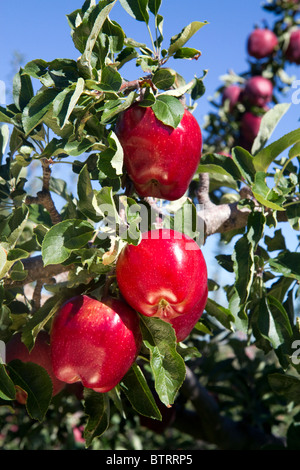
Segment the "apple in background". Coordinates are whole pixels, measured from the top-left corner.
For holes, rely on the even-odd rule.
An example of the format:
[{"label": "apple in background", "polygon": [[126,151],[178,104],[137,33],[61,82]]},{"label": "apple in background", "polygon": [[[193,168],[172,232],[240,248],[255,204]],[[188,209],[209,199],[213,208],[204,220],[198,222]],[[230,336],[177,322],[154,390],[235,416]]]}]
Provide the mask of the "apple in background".
[{"label": "apple in background", "polygon": [[261,115],[256,115],[248,111],[244,113],[241,119],[240,134],[241,139],[239,144],[245,148],[245,149],[250,151],[253,143],[259,131],[261,123],[262,117]]},{"label": "apple in background", "polygon": [[115,131],[124,151],[124,166],[138,194],[142,197],[153,197],[168,200],[177,200],[185,194],[199,164],[202,150],[202,134],[198,123],[194,116],[186,109],[179,125],[175,129],[162,123],[155,115],[151,107],[141,107],[135,104],[120,115],[117,121]]},{"label": "apple in background", "polygon": [[[201,250],[195,241],[189,237],[176,231],[167,229],[158,229],[143,233],[141,242],[136,246],[127,244],[119,255],[116,265],[116,277],[120,292],[129,305],[141,314],[150,317],[157,317],[173,324],[178,324],[181,330],[186,320],[190,328],[190,320],[188,315],[201,301],[204,309],[207,298],[207,266]],[[176,321],[177,318],[182,318],[182,322]],[[193,313],[193,318],[198,315]]]},{"label": "apple in background", "polygon": [[232,112],[235,107],[240,100],[242,91],[241,87],[237,85],[229,85],[223,90],[222,99],[222,105],[224,105],[228,100],[229,102],[229,110]]},{"label": "apple in background", "polygon": [[286,59],[291,63],[300,64],[300,29],[293,31],[290,36],[288,46],[286,50],[285,55]]},{"label": "apple in background", "polygon": [[86,295],[79,295],[67,301],[59,310],[53,320],[51,331],[51,355],[53,370],[58,379],[67,383],[81,382],[83,386],[102,393],[110,391],[120,382],[137,357],[142,343],[138,314],[124,302],[113,298],[101,302]]},{"label": "apple in background", "polygon": [[261,59],[270,56],[274,51],[278,44],[278,39],[274,32],[266,28],[262,29],[257,28],[252,32],[248,38],[247,45],[248,54],[253,57],[257,59]]},{"label": "apple in background", "polygon": [[[65,386],[65,383],[57,379],[53,372],[50,353],[49,334],[45,331],[41,331],[36,338],[34,346],[30,352],[23,342],[21,340],[21,334],[19,333],[13,335],[6,345],[6,362],[8,363],[13,360],[18,359],[25,363],[32,362],[41,366],[47,371],[52,381],[53,387],[53,396],[57,395]],[[17,401],[22,404],[25,404],[27,399],[27,393],[19,388],[16,395]]]},{"label": "apple in background", "polygon": [[243,95],[243,100],[247,103],[254,106],[263,107],[272,100],[273,90],[273,86],[272,82],[268,79],[262,76],[253,76],[246,81],[245,88]]}]

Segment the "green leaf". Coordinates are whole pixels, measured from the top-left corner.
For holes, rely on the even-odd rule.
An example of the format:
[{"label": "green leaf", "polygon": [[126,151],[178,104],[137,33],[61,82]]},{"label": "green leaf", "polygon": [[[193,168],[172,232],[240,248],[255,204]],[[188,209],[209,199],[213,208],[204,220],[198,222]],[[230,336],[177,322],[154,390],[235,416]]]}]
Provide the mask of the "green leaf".
[{"label": "green leaf", "polygon": [[92,390],[88,389],[84,389],[84,404],[85,412],[88,418],[84,431],[84,437],[86,441],[86,447],[90,446],[94,438],[99,437],[105,432],[109,425],[110,415],[110,408],[108,395],[103,393],[97,393]]},{"label": "green leaf", "polygon": [[92,187],[90,177],[87,166],[85,164],[79,174],[77,186],[78,198],[79,198],[78,205],[80,211],[86,216],[95,222],[99,222],[103,217],[103,213],[101,212],[97,198],[97,192]]},{"label": "green leaf", "polygon": [[45,416],[51,402],[53,385],[51,380],[46,370],[39,365],[31,362],[24,363],[19,360],[13,360],[7,366],[10,377],[14,383],[26,391],[28,395],[26,405],[27,410],[32,419],[42,422],[45,418]]},{"label": "green leaf", "polygon": [[14,102],[17,108],[21,111],[24,109],[33,96],[34,93],[30,77],[28,75],[24,74],[21,68],[15,75],[13,79],[13,96]]},{"label": "green leaf", "polygon": [[232,323],[234,323],[235,319],[228,308],[223,307],[213,300],[208,298],[207,301],[205,308],[206,312],[210,315],[215,318],[226,328],[233,331]]},{"label": "green leaf", "polygon": [[162,1],[163,0],[149,0],[149,10],[156,16],[160,8]]},{"label": "green leaf", "polygon": [[155,72],[152,78],[152,80],[154,84],[158,89],[162,90],[166,90],[170,88],[174,84],[176,77],[176,72],[171,69],[163,68],[161,68]]},{"label": "green leaf", "polygon": [[209,23],[208,22],[204,22],[194,21],[184,28],[182,30],[178,35],[172,37],[170,43],[170,45],[168,51],[168,55],[170,56],[175,54],[179,49],[183,47],[186,42],[205,25]]},{"label": "green leaf", "polygon": [[3,124],[0,128],[0,164],[1,166],[3,156],[4,156],[8,142],[9,142],[10,133],[9,132],[9,128],[7,124]]},{"label": "green leaf", "polygon": [[281,253],[275,258],[269,260],[270,265],[275,271],[280,272],[283,276],[292,278],[300,281],[300,253],[287,251],[282,253]]},{"label": "green leaf", "polygon": [[70,116],[74,109],[84,89],[84,80],[80,77],[77,82],[74,90],[74,86],[66,88],[58,94],[55,98],[53,102],[53,116],[57,118],[60,129],[64,128],[68,121]]},{"label": "green leaf", "polygon": [[253,160],[253,164],[257,172],[258,171],[262,171],[266,172],[268,168],[271,164],[284,150],[300,141],[300,128],[290,132],[261,150],[254,156]]},{"label": "green leaf", "polygon": [[254,164],[254,159],[249,152],[241,147],[234,147],[232,151],[232,156],[233,160],[236,164],[238,167],[240,172],[243,177],[247,182],[252,183],[254,182],[256,170]]},{"label": "green leaf", "polygon": [[147,25],[149,21],[148,6],[148,1],[150,0],[120,0],[120,3],[127,13],[137,20],[138,21],[145,22]]},{"label": "green leaf", "polygon": [[55,264],[60,264],[68,259],[72,250],[77,249],[85,245],[92,238],[94,230],[92,226],[86,220],[70,219],[69,220],[65,220],[53,226],[45,235],[42,245],[42,255],[44,266]]},{"label": "green leaf", "polygon": [[24,109],[22,117],[22,121],[25,133],[28,135],[32,132],[34,128],[38,126],[49,109],[58,93],[57,89],[48,88],[50,89],[45,89],[39,92],[32,98]]},{"label": "green leaf", "polygon": [[174,404],[175,397],[185,378],[185,364],[183,359],[178,353],[176,349],[176,339],[174,330],[170,324],[160,319],[141,316],[141,327],[145,346],[150,350],[150,364],[154,377],[156,391],[161,401],[167,406]]},{"label": "green leaf", "polygon": [[183,47],[179,49],[175,52],[174,59],[197,59],[199,58],[201,54],[200,50],[193,48]]},{"label": "green leaf", "polygon": [[277,394],[286,398],[288,402],[292,402],[296,406],[300,404],[300,380],[296,377],[279,373],[268,374],[268,381],[272,390]]},{"label": "green leaf", "polygon": [[21,259],[27,258],[29,255],[29,253],[28,252],[24,250],[19,248],[15,248],[10,250],[7,255],[7,260],[10,261],[15,261]]},{"label": "green leaf", "polygon": [[236,180],[241,180],[242,176],[239,168],[232,158],[225,155],[217,154],[205,154],[201,156],[201,161],[197,170],[198,173],[206,172],[212,174],[217,173]]},{"label": "green leaf", "polygon": [[287,112],[291,105],[290,103],[282,103],[276,105],[266,113],[264,114],[262,118],[259,132],[254,141],[251,151],[253,155],[257,154],[261,149],[263,149],[266,143],[271,136],[278,123],[284,115]]},{"label": "green leaf", "polygon": [[287,338],[292,335],[292,331],[286,311],[279,301],[273,297],[269,296],[267,297],[263,297],[258,304],[256,318],[256,327],[263,338],[267,339],[271,344],[274,349],[277,349],[280,345],[284,343]]},{"label": "green leaf", "polygon": [[13,113],[7,109],[4,108],[0,106],[0,122],[2,122],[10,124],[14,124],[13,117],[14,117],[14,113]]},{"label": "green leaf", "polygon": [[[254,196],[261,205],[268,207],[274,210],[281,211],[285,210],[279,203],[285,201],[275,193],[267,186],[266,179],[267,175],[263,172],[258,171],[254,176],[254,184],[252,187],[252,191]],[[276,195],[278,201],[277,203],[269,200]]]},{"label": "green leaf", "polygon": [[9,376],[4,365],[0,363],[0,398],[4,400],[14,400],[15,398],[16,393],[15,386],[13,382]]},{"label": "green leaf", "polygon": [[103,26],[104,23],[117,0],[101,0],[95,8],[99,11],[93,23],[92,29],[86,42],[84,51],[82,55],[79,60],[79,65],[85,69],[89,70],[91,75],[92,71],[92,56],[93,50]]},{"label": "green leaf", "polygon": [[120,385],[122,390],[131,404],[134,409],[140,414],[149,417],[153,419],[161,420],[161,414],[156,404],[155,400],[144,376],[139,366],[134,363],[129,371],[124,377]]},{"label": "green leaf", "polygon": [[100,88],[104,91],[107,92],[117,92],[119,91],[122,84],[122,78],[120,74],[114,68],[110,66],[107,66],[102,68]]},{"label": "green leaf", "polygon": [[152,107],[154,113],[158,119],[166,125],[176,128],[179,124],[183,116],[184,112],[184,108],[182,103],[176,98],[172,96],[164,95],[158,95],[156,101]]}]

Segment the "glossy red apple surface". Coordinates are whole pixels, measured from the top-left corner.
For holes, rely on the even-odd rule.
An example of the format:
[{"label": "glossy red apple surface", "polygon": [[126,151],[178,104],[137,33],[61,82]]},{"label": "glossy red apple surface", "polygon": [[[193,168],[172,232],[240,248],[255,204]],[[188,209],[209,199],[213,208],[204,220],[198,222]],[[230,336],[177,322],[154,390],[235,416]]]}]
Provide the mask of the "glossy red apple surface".
[{"label": "glossy red apple surface", "polygon": [[[53,396],[57,395],[65,386],[65,383],[57,379],[53,371],[50,353],[50,339],[48,333],[44,331],[41,331],[36,338],[34,346],[30,352],[21,339],[21,334],[19,333],[12,336],[6,346],[6,362],[8,363],[13,360],[18,359],[25,363],[32,362],[41,366],[47,371],[52,381],[53,387]],[[27,393],[22,390],[17,391],[17,400],[21,403],[25,404],[27,397]]]},{"label": "glossy red apple surface", "polygon": [[242,90],[241,86],[235,85],[228,85],[224,90],[222,96],[222,102],[223,106],[228,100],[229,104],[229,110],[232,111],[235,107],[239,101],[241,96]]},{"label": "glossy red apple surface", "polygon": [[117,282],[121,293],[127,302],[140,313],[149,317],[157,317],[171,323],[177,319],[185,317],[190,325],[187,315],[199,302],[206,303],[207,297],[207,269],[205,260],[201,250],[195,241],[183,234],[169,229],[158,229],[144,233],[138,246],[126,245],[121,252],[117,261],[116,268]]},{"label": "glossy red apple surface", "polygon": [[197,304],[183,315],[177,317],[169,321],[173,327],[175,331],[177,342],[184,341],[189,335],[197,323],[200,319],[204,311],[207,300],[208,294],[208,287],[204,290],[203,295],[198,304]]},{"label": "glossy red apple surface", "polygon": [[277,37],[274,32],[266,28],[263,29],[257,28],[250,35],[247,42],[247,48],[249,55],[258,59],[261,59],[271,55],[274,51],[277,45],[278,45],[278,41]]},{"label": "glossy red apple surface", "polygon": [[124,166],[138,194],[142,197],[152,197],[170,200],[176,200],[183,196],[186,192],[200,161],[202,148],[202,134],[198,123],[194,116],[186,109],[179,125],[175,128],[166,125],[157,119],[151,107],[142,107],[134,105],[120,115],[115,130],[124,151]]},{"label": "glossy red apple surface", "polygon": [[272,100],[273,90],[273,86],[272,82],[268,79],[262,76],[254,76],[246,81],[243,97],[243,99],[251,105],[255,106],[262,107],[262,108]]},{"label": "glossy red apple surface", "polygon": [[299,64],[300,64],[300,28],[299,30],[293,31],[290,36],[288,46],[285,55],[288,61],[292,63]]},{"label": "glossy red apple surface", "polygon": [[86,295],[76,296],[65,303],[57,313],[54,318],[51,330],[51,353],[53,369],[58,379],[67,383],[81,382],[84,387],[92,389],[97,392],[107,392],[116,386],[122,379],[137,357],[142,341],[138,314],[124,302],[116,299],[112,299],[101,302]]}]

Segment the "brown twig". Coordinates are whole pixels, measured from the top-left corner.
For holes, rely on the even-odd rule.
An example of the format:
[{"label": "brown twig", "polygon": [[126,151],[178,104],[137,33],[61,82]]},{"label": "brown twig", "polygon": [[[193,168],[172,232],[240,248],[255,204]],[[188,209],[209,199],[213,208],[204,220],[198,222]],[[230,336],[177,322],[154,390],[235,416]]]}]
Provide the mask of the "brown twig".
[{"label": "brown twig", "polygon": [[39,204],[43,206],[48,212],[50,216],[51,220],[54,225],[61,222],[61,217],[59,213],[56,208],[50,192],[50,186],[51,170],[50,166],[52,161],[51,159],[42,159],[43,177],[43,183],[42,190],[38,192],[36,197],[27,196],[24,203],[28,205],[33,204]]}]

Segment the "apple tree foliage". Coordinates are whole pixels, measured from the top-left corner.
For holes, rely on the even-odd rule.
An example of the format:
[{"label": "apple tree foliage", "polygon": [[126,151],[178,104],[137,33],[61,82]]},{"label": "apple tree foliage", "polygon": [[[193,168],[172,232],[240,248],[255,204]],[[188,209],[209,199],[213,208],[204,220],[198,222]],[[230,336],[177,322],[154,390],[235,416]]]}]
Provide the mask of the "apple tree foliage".
[{"label": "apple tree foliage", "polygon": [[[67,16],[75,48],[79,51],[79,59],[30,60],[13,78],[13,102],[0,110],[0,148],[1,154],[0,177],[0,278],[0,339],[6,343],[15,331],[21,331],[23,341],[30,350],[40,329],[50,330],[52,317],[62,303],[76,294],[90,294],[100,299],[105,292],[116,293],[114,266],[121,248],[127,243],[139,243],[141,218],[137,207],[142,204],[148,208],[150,229],[154,227],[158,207],[153,208],[153,201],[142,201],[132,190],[123,169],[123,153],[113,129],[118,115],[138,100],[141,106],[151,106],[158,119],[175,128],[179,124],[185,104],[191,111],[205,93],[205,80],[209,80],[209,74],[185,78],[168,65],[178,60],[198,59],[202,52],[188,46],[188,40],[206,25],[206,21],[193,21],[170,39],[164,39],[160,0],[119,0],[126,14],[145,24],[150,32],[150,46],[128,37],[112,16],[116,0],[88,1]],[[139,358],[117,387],[104,395],[86,389],[78,406],[84,413],[84,438],[87,448],[108,433],[116,411],[124,419],[133,412],[158,421],[162,418],[154,393],[164,405],[179,407],[174,426],[221,448],[273,445],[294,448],[299,440],[300,362],[295,355],[295,345],[300,345],[300,322],[297,313],[300,273],[300,254],[288,248],[281,223],[289,224],[295,231],[299,230],[299,167],[300,129],[294,129],[271,144],[268,140],[280,119],[284,119],[290,105],[275,98],[271,109],[264,111],[261,127],[250,151],[239,145],[238,136],[242,104],[233,113],[217,100],[225,85],[244,82],[251,75],[262,73],[273,81],[274,87],[279,96],[292,82],[285,71],[285,57],[279,48],[276,55],[262,61],[249,60],[249,70],[243,74],[227,73],[212,105],[216,108],[207,118],[204,133],[203,155],[187,196],[174,204],[164,200],[164,226],[178,228],[176,216],[190,206],[195,219],[179,227],[196,238],[197,203],[204,176],[209,174],[208,203],[205,218],[205,235],[219,237],[220,249],[217,259],[221,270],[234,280],[223,288],[228,305],[218,303],[214,294],[220,289],[217,279],[209,279],[210,294],[203,316],[185,342],[177,344],[172,326],[158,319],[142,317],[141,324],[144,342]],[[39,366],[32,364],[0,364],[0,403],[5,410],[15,411],[15,387],[19,386],[29,393],[25,411],[34,423],[49,424],[64,399],[64,392],[51,400],[51,383]],[[276,15],[274,30],[282,45],[290,28],[297,26],[297,3],[273,1],[264,6]],[[248,424],[257,434],[252,442],[245,430],[235,442],[235,421]],[[218,218],[226,208],[243,221],[231,219],[217,230]],[[32,167],[42,169],[38,191],[28,176]],[[127,63],[136,63],[137,78],[127,81],[125,73]],[[199,415],[193,427],[193,416],[188,422],[185,414],[191,407]],[[216,396],[216,414],[204,405]],[[61,167],[60,179],[51,174],[55,164]],[[233,433],[216,434],[215,429],[222,426]],[[285,434],[278,444],[276,433],[282,426]],[[230,254],[221,251],[225,243],[233,247]],[[56,206],[56,197],[65,202],[59,211]],[[70,168],[71,178],[68,184],[66,168]],[[222,154],[230,151],[232,159]],[[150,29],[153,20],[155,35]]]}]

